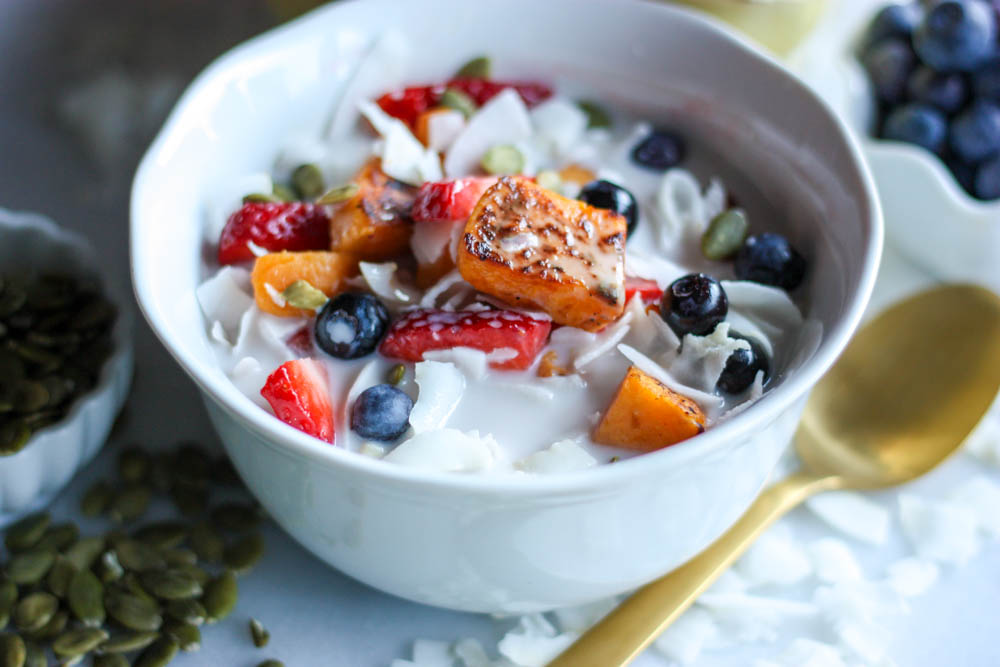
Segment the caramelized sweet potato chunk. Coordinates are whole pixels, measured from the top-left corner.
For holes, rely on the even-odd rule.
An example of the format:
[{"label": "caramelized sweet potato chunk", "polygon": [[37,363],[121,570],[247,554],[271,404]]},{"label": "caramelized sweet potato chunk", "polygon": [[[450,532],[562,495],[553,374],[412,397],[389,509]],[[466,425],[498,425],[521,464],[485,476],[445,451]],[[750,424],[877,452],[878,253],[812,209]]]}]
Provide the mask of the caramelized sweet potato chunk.
[{"label": "caramelized sweet potato chunk", "polygon": [[280,306],[271,294],[279,294],[297,280],[304,280],[331,297],[340,291],[345,280],[358,273],[358,260],[350,255],[327,251],[284,252],[266,254],[257,258],[251,276],[256,305],[263,311],[280,316],[305,316],[314,314],[286,305]]},{"label": "caramelized sweet potato chunk", "polygon": [[593,432],[593,440],[598,443],[646,452],[664,448],[703,432],[706,418],[699,406],[692,400],[673,391],[651,376],[632,366],[627,373],[607,410]]},{"label": "caramelized sweet potato chunk", "polygon": [[379,159],[373,159],[363,167],[354,180],[359,189],[355,195],[344,202],[335,205],[331,221],[331,250],[353,255],[362,261],[381,261],[389,259],[406,251],[412,230],[410,211],[416,191],[413,187],[389,177],[381,170]]}]

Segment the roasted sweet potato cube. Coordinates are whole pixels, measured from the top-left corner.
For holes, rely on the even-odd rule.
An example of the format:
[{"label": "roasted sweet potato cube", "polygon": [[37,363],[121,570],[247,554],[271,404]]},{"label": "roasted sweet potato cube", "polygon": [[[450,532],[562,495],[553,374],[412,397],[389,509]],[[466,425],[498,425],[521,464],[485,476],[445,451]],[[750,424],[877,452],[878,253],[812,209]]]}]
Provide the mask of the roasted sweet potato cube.
[{"label": "roasted sweet potato cube", "polygon": [[331,298],[343,288],[344,281],[358,273],[358,261],[355,257],[342,253],[322,251],[285,252],[267,254],[256,259],[251,278],[256,304],[262,311],[281,316],[306,316],[314,313],[286,305],[281,305],[274,295],[279,295],[290,285],[299,280],[305,280]]},{"label": "roasted sweet potato cube", "polygon": [[621,383],[607,410],[593,432],[593,440],[598,443],[647,452],[667,447],[703,432],[706,418],[699,406],[692,400],[672,390],[648,374],[632,365]]},{"label": "roasted sweet potato cube", "polygon": [[592,331],[598,331],[622,315],[624,307],[624,251],[627,221],[619,214],[560,196],[522,177],[503,177],[483,194],[467,222],[459,247],[457,265],[464,279],[477,289],[501,299],[512,305],[543,310],[557,323]]},{"label": "roasted sweet potato cube", "polygon": [[374,159],[364,166],[353,181],[360,189],[352,198],[333,206],[331,222],[331,250],[353,255],[362,261],[384,261],[407,251],[413,223],[410,217],[410,211],[416,191],[413,187],[389,177],[380,169],[380,160]]}]

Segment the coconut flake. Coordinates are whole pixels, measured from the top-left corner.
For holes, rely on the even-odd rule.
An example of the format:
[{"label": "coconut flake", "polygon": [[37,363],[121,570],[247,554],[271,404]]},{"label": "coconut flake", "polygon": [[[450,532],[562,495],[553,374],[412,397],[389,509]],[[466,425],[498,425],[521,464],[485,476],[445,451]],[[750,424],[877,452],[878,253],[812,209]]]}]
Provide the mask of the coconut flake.
[{"label": "coconut flake", "polygon": [[447,152],[451,145],[464,129],[466,124],[464,115],[456,110],[441,110],[428,117],[427,131],[428,148],[436,152],[443,153]]},{"label": "coconut flake", "polygon": [[521,618],[517,627],[506,634],[498,644],[499,653],[520,667],[543,667],[576,640],[578,635],[574,633],[555,634],[554,628],[539,613]]},{"label": "coconut flake", "polygon": [[706,414],[709,420],[714,419],[719,413],[723,404],[721,397],[706,393],[691,387],[686,386],[676,380],[657,363],[637,350],[625,344],[619,344],[616,349],[638,368],[662,383],[672,390],[683,395],[697,403]]},{"label": "coconut flake", "polygon": [[779,524],[768,530],[755,541],[736,565],[736,569],[745,579],[749,587],[772,584],[791,585],[804,579],[812,573],[812,565],[805,551],[786,526]]},{"label": "coconut flake", "polygon": [[454,646],[453,650],[455,657],[459,659],[464,667],[493,667],[491,662],[481,644],[475,639],[468,638],[458,641]]},{"label": "coconut flake", "polygon": [[447,472],[476,472],[488,470],[493,466],[497,445],[491,436],[480,437],[478,433],[474,431],[467,433],[454,429],[444,428],[417,434],[399,445],[385,456],[384,460],[400,465],[420,469]]},{"label": "coconut flake", "polygon": [[831,491],[814,496],[805,502],[807,507],[820,518],[836,529],[854,538],[871,544],[884,545],[888,536],[890,516],[888,511],[859,493],[848,491]]},{"label": "coconut flake", "polygon": [[742,641],[774,641],[777,637],[777,629],[789,619],[800,618],[810,618],[818,614],[818,607],[811,603],[749,595],[742,593],[705,593],[698,600],[698,604],[709,609],[720,624],[722,637],[734,637]]},{"label": "coconut flake", "polygon": [[250,277],[248,270],[237,267],[223,267],[212,277],[202,283],[196,290],[196,295],[206,320],[217,322],[221,325],[225,333],[224,339],[227,343],[232,341],[238,330],[243,314],[255,303],[249,293]]},{"label": "coconut flake", "polygon": [[383,139],[381,151],[381,168],[389,176],[400,181],[417,186],[427,181],[437,181],[443,178],[438,152],[424,147],[403,122],[386,114],[379,106],[369,100],[359,103],[359,108]]},{"label": "coconut flake", "polygon": [[654,641],[653,648],[665,657],[684,665],[691,665],[696,663],[707,642],[719,633],[719,628],[711,614],[703,609],[695,607],[688,610],[673,623]]},{"label": "coconut flake", "polygon": [[464,347],[455,347],[455,348],[436,350],[428,350],[422,355],[425,361],[445,362],[454,364],[471,381],[480,381],[485,377],[488,370],[488,358],[485,352],[476,349]]},{"label": "coconut flake", "polygon": [[415,258],[419,264],[432,264],[442,258],[449,248],[453,235],[455,225],[445,222],[419,222],[414,224],[410,242],[410,246]]},{"label": "coconut flake", "polygon": [[552,612],[561,631],[563,632],[582,633],[598,622],[619,604],[620,598],[612,597],[577,606],[557,609]]},{"label": "coconut flake", "polygon": [[236,388],[258,405],[264,407],[270,411],[270,407],[266,400],[261,396],[260,391],[263,387],[269,374],[270,370],[264,368],[256,358],[249,356],[244,356],[235,363],[229,374],[231,380]]},{"label": "coconut flake", "polygon": [[939,562],[960,565],[966,563],[979,551],[978,524],[976,514],[968,508],[952,502],[930,500],[910,494],[900,494],[898,498],[900,518],[904,533],[914,547],[919,556]]},{"label": "coconut flake", "polygon": [[835,583],[845,581],[856,581],[863,578],[862,570],[852,551],[844,541],[830,537],[824,537],[809,544],[806,549],[812,563],[817,579],[826,583]]},{"label": "coconut flake", "polygon": [[490,100],[473,115],[466,126],[453,142],[445,159],[444,170],[449,178],[459,178],[475,172],[484,154],[493,146],[504,144],[513,144],[528,139],[532,133],[531,120],[527,109],[520,95],[513,89],[505,89]]},{"label": "coconut flake", "polygon": [[454,364],[431,361],[425,361],[415,364],[415,381],[419,388],[419,394],[410,414],[409,423],[416,434],[444,428],[449,418],[458,406],[466,387],[465,377]]},{"label": "coconut flake", "polygon": [[909,610],[907,603],[892,587],[885,583],[860,580],[842,582],[828,586],[819,586],[814,593],[813,599],[822,611],[825,618],[835,625],[839,623],[861,621],[870,622],[905,613]]},{"label": "coconut flake", "polygon": [[418,294],[410,288],[399,281],[396,276],[398,267],[395,262],[376,263],[364,262],[359,262],[359,268],[361,273],[371,290],[384,299],[393,303],[402,304],[411,304],[416,302]]},{"label": "coconut flake", "polygon": [[949,494],[949,500],[957,505],[966,509],[974,514],[978,522],[981,531],[995,539],[1000,539],[1000,486],[981,475],[964,482]]},{"label": "coconut flake", "polygon": [[413,662],[420,667],[452,667],[454,661],[450,644],[442,641],[423,639],[418,639],[414,641],[411,658]]},{"label": "coconut flake", "polygon": [[597,460],[584,449],[575,440],[566,439],[557,442],[545,449],[535,452],[516,463],[515,467],[528,472],[547,474],[553,473],[568,472],[585,469],[597,465]]},{"label": "coconut flake", "polygon": [[846,667],[838,649],[832,645],[805,638],[800,638],[792,641],[790,645],[782,654],[778,656],[776,664],[785,667]]},{"label": "coconut flake", "polygon": [[627,312],[614,323],[596,336],[592,344],[579,351],[573,362],[574,369],[579,370],[610,351],[623,340],[630,330],[630,323],[634,316],[633,312]]},{"label": "coconut flake", "polygon": [[553,97],[534,108],[529,114],[534,128],[535,136],[554,156],[563,156],[574,146],[578,143],[586,128],[588,121],[586,114],[575,104],[563,98]]},{"label": "coconut flake", "polygon": [[936,563],[916,557],[907,557],[890,564],[887,569],[887,583],[893,590],[906,597],[915,597],[921,595],[931,588],[939,577],[940,569]]},{"label": "coconut flake", "polygon": [[722,572],[711,586],[706,592],[707,594],[722,593],[742,593],[746,591],[749,585],[745,578],[734,569],[730,568]]},{"label": "coconut flake", "polygon": [[656,192],[655,211],[657,215],[653,216],[657,228],[660,247],[667,251],[677,248],[686,238],[702,233],[707,227],[708,221],[699,183],[695,177],[687,170],[675,168],[666,171]]},{"label": "coconut flake", "polygon": [[670,374],[683,384],[707,393],[713,392],[730,356],[739,349],[750,349],[750,345],[746,340],[729,337],[730,325],[725,322],[719,323],[710,335],[704,336],[685,335],[680,352],[668,368]]}]

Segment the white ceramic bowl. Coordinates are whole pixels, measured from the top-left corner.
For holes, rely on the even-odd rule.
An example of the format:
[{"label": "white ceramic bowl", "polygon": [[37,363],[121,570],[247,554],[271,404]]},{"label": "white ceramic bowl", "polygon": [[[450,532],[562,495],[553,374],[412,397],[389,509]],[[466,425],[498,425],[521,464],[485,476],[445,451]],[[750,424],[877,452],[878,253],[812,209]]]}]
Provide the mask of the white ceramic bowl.
[{"label": "white ceramic bowl", "polygon": [[[872,183],[858,152],[841,123],[806,87],[720,26],[691,12],[652,3],[611,0],[507,0],[501,3],[433,0],[417,3],[338,2],[255,39],[222,57],[191,85],[139,167],[133,187],[131,248],[134,285],[141,306],[157,335],[203,390],[209,413],[238,471],[276,521],[317,556],[344,572],[379,589],[425,603],[474,611],[524,612],[580,603],[628,590],[680,564],[708,544],[739,516],[763,485],[794,429],[807,391],[836,358],[859,321],[874,280],[881,248],[881,219]],[[249,171],[269,169],[278,148],[291,132],[320,131],[350,65],[374,35],[395,26],[420,41],[408,65],[408,81],[437,80],[473,54],[489,53],[510,76],[569,77],[589,86],[597,97],[655,114],[670,110],[691,140],[709,143],[754,177],[754,183],[788,221],[784,228],[811,259],[810,280],[801,290],[810,316],[824,323],[822,344],[750,410],[685,443],[623,462],[581,472],[549,476],[465,476],[405,469],[329,446],[278,421],[239,392],[215,363],[194,291],[203,276],[205,202],[218,184]]]},{"label": "white ceramic bowl", "polygon": [[1000,201],[984,202],[967,194],[942,161],[924,149],[905,143],[877,139],[871,136],[875,113],[871,85],[857,58],[856,44],[873,15],[888,0],[859,0],[851,3],[843,3],[837,14],[799,55],[795,69],[849,124],[860,140],[879,192],[889,242],[906,256],[941,280],[980,283],[1000,292]]},{"label": "white ceramic bowl", "polygon": [[[130,303],[110,285],[102,284],[103,292],[118,306],[119,314],[112,332],[114,351],[105,363],[97,385],[74,403],[67,416],[59,422],[35,433],[23,450],[11,456],[0,456],[0,526],[48,504],[82,466],[87,464],[102,447],[127,396],[132,377],[133,361],[131,337]],[[4,272],[48,269],[84,276],[99,276],[97,257],[88,243],[82,238],[59,227],[38,214],[12,212],[0,209],[0,266]]]}]

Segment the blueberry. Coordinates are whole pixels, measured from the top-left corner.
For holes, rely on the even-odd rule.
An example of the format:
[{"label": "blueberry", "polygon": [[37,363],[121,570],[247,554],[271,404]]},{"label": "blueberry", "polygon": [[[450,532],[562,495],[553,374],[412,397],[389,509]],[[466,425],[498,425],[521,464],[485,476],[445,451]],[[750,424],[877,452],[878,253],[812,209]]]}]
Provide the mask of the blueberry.
[{"label": "blueberry", "polygon": [[863,53],[861,61],[872,83],[874,91],[879,100],[893,105],[903,99],[908,78],[916,63],[916,58],[908,42],[902,39],[892,38],[875,44]]},{"label": "blueberry", "polygon": [[910,3],[901,4],[891,4],[884,7],[877,13],[870,23],[865,36],[865,43],[870,45],[889,37],[899,37],[908,39],[923,18],[923,9],[918,3]]},{"label": "blueberry", "polygon": [[944,146],[946,141],[948,129],[946,117],[942,112],[926,104],[913,103],[896,107],[885,120],[881,135],[885,139],[906,142],[920,146],[934,153],[940,153]]},{"label": "blueberry", "polygon": [[315,326],[316,343],[325,352],[340,359],[352,359],[364,356],[372,352],[385,332],[389,319],[388,313],[384,305],[372,294],[346,292],[340,294],[327,302],[316,317]]},{"label": "blueberry", "polygon": [[623,216],[627,224],[627,232],[630,236],[637,224],[638,209],[635,197],[627,189],[605,180],[596,180],[586,185],[581,189],[578,198],[588,204],[598,208],[610,210]]},{"label": "blueberry", "polygon": [[947,113],[953,113],[959,110],[965,103],[968,91],[966,80],[961,74],[953,73],[939,73],[928,67],[921,65],[910,77],[907,83],[907,93],[912,101],[931,105]]},{"label": "blueberry", "polygon": [[379,441],[393,441],[402,436],[409,427],[409,418],[413,405],[412,399],[403,391],[389,384],[380,384],[368,388],[358,396],[352,408],[351,417],[351,428],[362,437]]},{"label": "blueberry", "polygon": [[958,158],[970,163],[977,163],[1000,153],[1000,104],[984,101],[976,101],[952,121],[949,138],[951,147]]},{"label": "blueberry", "polygon": [[996,47],[997,26],[994,11],[981,0],[942,0],[929,10],[924,20],[914,33],[913,46],[923,62],[937,70],[944,72],[973,70],[990,56]]},{"label": "blueberry", "polygon": [[1000,199],[1000,155],[981,164],[976,171],[974,181],[973,192],[976,197],[980,199],[990,201]]},{"label": "blueberry", "polygon": [[728,298],[720,283],[713,277],[701,273],[686,275],[673,282],[663,294],[660,309],[661,316],[664,320],[679,337],[689,334],[703,336],[712,333],[717,325],[724,320],[728,312]]},{"label": "blueberry", "polygon": [[973,73],[972,78],[974,93],[979,98],[1000,102],[1000,54],[985,62],[982,66]]},{"label": "blueberry", "polygon": [[805,273],[806,265],[804,258],[790,244],[784,236],[774,233],[763,233],[758,235],[751,236],[745,241],[736,258],[734,267],[736,275],[739,279],[780,287],[786,290],[793,290],[801,283]]},{"label": "blueberry", "polygon": [[639,142],[633,149],[631,155],[633,160],[640,165],[652,169],[665,170],[675,166],[683,160],[685,153],[685,146],[683,141],[676,135],[668,131],[658,129],[653,131]]},{"label": "blueberry", "polygon": [[764,371],[763,379],[765,383],[769,379],[770,371],[770,364],[766,354],[761,345],[754,339],[732,332],[730,337],[747,341],[750,345],[750,349],[738,349],[730,355],[715,387],[726,394],[739,394],[748,389],[755,379],[758,371]]}]

